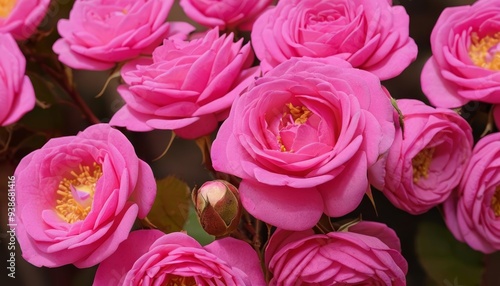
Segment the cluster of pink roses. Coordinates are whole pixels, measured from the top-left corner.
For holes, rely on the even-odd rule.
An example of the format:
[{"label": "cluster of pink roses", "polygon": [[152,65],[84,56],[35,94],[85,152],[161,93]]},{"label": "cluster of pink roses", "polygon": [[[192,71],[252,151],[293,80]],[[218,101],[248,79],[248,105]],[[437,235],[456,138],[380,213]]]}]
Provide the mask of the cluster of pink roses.
[{"label": "cluster of pink roses", "polygon": [[[240,1],[180,0],[180,4],[190,18],[210,30],[188,41],[194,27],[187,23],[166,21],[174,0],[76,0],[68,18],[58,21],[59,38],[52,47],[61,62],[74,69],[105,70],[119,64],[123,84],[117,90],[126,103],[107,124],[94,124],[75,136],[53,138],[42,147],[26,156],[16,168],[18,204],[17,235],[25,260],[37,266],[57,267],[69,263],[81,268],[100,264],[93,285],[330,285],[335,284],[404,285],[408,267],[395,232],[382,223],[364,221],[336,231],[319,234],[312,230],[323,215],[338,218],[354,211],[372,186],[382,191],[396,207],[417,215],[443,203],[446,222],[457,238],[484,252],[500,251],[500,194],[499,133],[488,135],[474,145],[471,126],[452,109],[475,99],[492,104],[492,117],[500,124],[500,60],[499,1],[482,0],[471,6],[445,9],[432,34],[433,55],[422,72],[422,88],[435,108],[413,99],[394,100],[380,81],[398,76],[417,56],[417,46],[409,36],[409,18],[404,9],[386,0],[281,0],[273,7],[270,0]],[[204,247],[184,233],[165,234],[157,230],[131,230],[136,218],[146,218],[157,193],[152,168],[138,157],[127,137],[111,126],[120,126],[132,131],[172,130],[182,138],[195,139],[218,130],[210,154],[214,169],[240,178],[239,193],[244,209],[254,217],[276,227],[264,251],[264,269],[272,274],[266,282],[258,254],[248,243],[227,236]],[[25,61],[13,38],[22,39],[24,27],[39,23],[44,12],[37,8],[23,23],[16,14],[27,1],[18,1],[6,15],[0,14],[0,84],[0,95],[8,108],[0,113],[1,125],[12,124],[35,105],[34,91],[24,73]],[[240,30],[251,30],[250,43],[235,39]]]},{"label": "cluster of pink roses", "polygon": [[[495,0],[480,0],[472,5],[447,8],[441,14],[431,34],[431,46],[433,54],[424,67],[421,77],[423,91],[434,106],[449,108],[457,108],[471,101],[477,101],[489,104],[491,117],[496,123],[498,129],[500,129],[499,103],[500,97],[500,2]],[[465,242],[474,249],[487,253],[500,250],[500,165],[498,161],[500,150],[499,139],[500,133],[496,132],[480,138],[474,147],[460,179],[459,184],[444,205],[444,214],[447,225],[458,240]]]}]

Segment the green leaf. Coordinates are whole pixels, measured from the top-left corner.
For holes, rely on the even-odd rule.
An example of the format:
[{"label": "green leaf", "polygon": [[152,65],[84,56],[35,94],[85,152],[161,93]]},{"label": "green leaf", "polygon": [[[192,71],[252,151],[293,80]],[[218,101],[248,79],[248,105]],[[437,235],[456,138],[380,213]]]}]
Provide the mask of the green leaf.
[{"label": "green leaf", "polygon": [[456,240],[449,230],[443,225],[430,222],[422,222],[419,226],[416,241],[416,249],[418,257],[423,267],[432,280],[439,285],[465,285],[469,286],[476,285],[480,285],[481,278],[483,271],[483,254],[472,249],[467,245]]},{"label": "green leaf", "polygon": [[201,245],[205,245],[210,243],[214,241],[215,237],[208,234],[202,227],[200,223],[197,215],[193,205],[191,203],[191,206],[189,210],[189,218],[184,227],[184,228],[187,232],[188,236],[189,235],[198,241]]},{"label": "green leaf", "polygon": [[182,230],[184,225],[188,218],[190,202],[190,190],[187,184],[181,180],[169,175],[168,177],[158,180],[157,181],[157,194],[151,210],[147,217],[150,223],[160,230],[166,233],[176,232]]}]

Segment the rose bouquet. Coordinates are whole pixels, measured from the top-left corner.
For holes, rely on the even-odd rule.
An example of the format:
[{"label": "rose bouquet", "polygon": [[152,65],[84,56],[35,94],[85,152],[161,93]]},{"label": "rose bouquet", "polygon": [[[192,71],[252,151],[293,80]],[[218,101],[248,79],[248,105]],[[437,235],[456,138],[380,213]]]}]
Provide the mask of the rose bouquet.
[{"label": "rose bouquet", "polygon": [[[446,5],[380,0],[118,0],[0,1],[0,155],[5,183],[6,240],[7,285],[205,285],[498,285],[500,238],[500,0],[452,1]],[[430,7],[437,12],[431,26],[421,12]]]}]

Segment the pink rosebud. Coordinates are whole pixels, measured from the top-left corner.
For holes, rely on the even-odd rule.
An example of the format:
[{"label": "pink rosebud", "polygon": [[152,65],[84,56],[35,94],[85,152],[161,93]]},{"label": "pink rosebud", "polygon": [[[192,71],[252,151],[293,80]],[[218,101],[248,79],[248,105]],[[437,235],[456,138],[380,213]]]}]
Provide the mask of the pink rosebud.
[{"label": "pink rosebud", "polygon": [[465,172],[457,189],[444,204],[444,212],[446,224],[450,230],[458,240],[466,243],[472,248],[485,253],[490,253],[500,250],[500,154],[500,133],[494,133],[481,138],[477,143],[473,150],[472,156],[465,170]]},{"label": "pink rosebud", "polygon": [[447,199],[454,188],[458,185],[472,151],[473,140],[471,128],[467,122],[454,111],[442,108],[433,108],[417,100],[405,99],[399,99],[397,103],[404,116],[404,135],[401,128],[397,129],[394,142],[385,158],[378,163],[371,169],[373,174],[378,173],[379,177],[371,180],[372,185],[383,191],[385,195],[395,206],[412,214],[420,214],[441,203]]},{"label": "pink rosebud", "polygon": [[211,28],[217,27],[221,30],[230,29],[251,30],[253,23],[258,15],[263,12],[264,9],[268,7],[273,0],[190,0],[181,0],[180,4],[187,16],[198,23]]},{"label": "pink rosebud", "polygon": [[5,126],[16,122],[26,113],[30,111],[34,108],[36,99],[33,87],[30,80],[25,74],[26,61],[17,44],[13,37],[9,34],[4,34],[0,33],[0,119],[0,125]]},{"label": "pink rosebud", "polygon": [[347,60],[354,67],[367,70],[375,74],[382,80],[392,78],[398,75],[417,57],[417,46],[409,36],[409,18],[403,6],[390,7],[392,0],[280,0],[275,8],[267,10],[255,21],[251,36],[252,42],[256,55],[261,61],[261,65],[264,72],[292,57],[327,57],[332,56]]},{"label": "pink rosebud", "polygon": [[28,38],[36,31],[38,26],[44,18],[50,3],[50,0],[3,0],[0,6],[0,33],[10,33],[17,40],[24,40]]},{"label": "pink rosebud", "polygon": [[138,285],[217,285],[240,286],[265,286],[264,279],[257,253],[245,242],[231,238],[225,238],[217,240],[203,247],[196,240],[181,232],[165,234],[157,230],[139,230],[131,233],[127,240],[120,244],[115,253],[101,263],[97,270],[93,286],[102,286],[115,285],[119,286]]},{"label": "pink rosebud", "polygon": [[241,217],[241,213],[242,209],[237,188],[228,182],[221,180],[215,180],[204,183],[198,190],[193,191],[192,197],[195,208],[202,227],[208,233],[217,237],[228,235],[237,228]]},{"label": "pink rosebud", "polygon": [[54,52],[59,55],[59,60],[72,68],[88,70],[104,70],[112,68],[116,63],[132,59],[142,55],[148,55],[167,37],[177,37],[183,39],[195,29],[191,25],[181,22],[165,22],[174,0],[119,0],[115,1],[99,0],[76,0],[70,13],[68,20],[64,19],[59,20],[57,29],[62,38],[56,41],[53,47]]},{"label": "pink rosebud", "polygon": [[491,103],[500,103],[500,0],[483,0],[475,2],[472,6],[461,6],[446,8],[441,14],[435,25],[431,35],[432,56],[427,62],[422,70],[421,79],[422,89],[429,100],[434,106],[452,108],[459,107],[471,101],[481,101]]},{"label": "pink rosebud", "polygon": [[358,206],[369,186],[367,175],[368,168],[376,162],[379,156],[388,150],[394,138],[393,108],[387,93],[376,76],[366,71],[353,68],[347,61],[332,57],[327,59],[295,58],[286,61],[266,74],[236,100],[227,119],[222,125],[212,146],[211,157],[216,170],[237,176],[243,179],[239,187],[242,204],[249,213],[266,222],[285,229],[302,230],[313,227],[324,212],[329,216],[342,216],[352,211]]},{"label": "pink rosebud", "polygon": [[127,104],[111,118],[111,125],[123,126],[130,130],[137,131],[149,131],[154,129],[173,130],[178,136],[188,139],[193,139],[209,134],[217,128],[219,121],[226,119],[230,107],[235,98],[253,81],[257,68],[249,68],[253,60],[253,55],[249,44],[242,46],[242,40],[233,43],[233,35],[227,35],[219,36],[218,29],[213,29],[203,37],[189,42],[170,39],[164,41],[163,45],[155,49],[152,59],[141,59],[127,63],[120,72],[126,84],[118,87],[118,91]]},{"label": "pink rosebud", "polygon": [[51,139],[42,148],[31,153],[22,159],[15,172],[16,182],[16,198],[18,205],[16,214],[17,226],[16,232],[23,256],[27,261],[36,266],[56,267],[71,264],[81,268],[96,265],[114,252],[120,243],[126,239],[137,217],[144,218],[152,206],[156,193],[156,185],[151,168],[136,156],[133,146],[122,133],[106,124],[98,124],[92,126],[75,136],[60,137]]},{"label": "pink rosebud", "polygon": [[348,231],[340,231],[323,234],[315,234],[311,229],[299,232],[293,232],[279,229],[273,234],[265,251],[265,262],[273,276],[269,284],[273,286],[304,285],[376,285],[399,286],[406,285],[405,275],[408,269],[407,262],[401,254],[400,243],[394,231],[381,223],[362,221],[348,228]]}]

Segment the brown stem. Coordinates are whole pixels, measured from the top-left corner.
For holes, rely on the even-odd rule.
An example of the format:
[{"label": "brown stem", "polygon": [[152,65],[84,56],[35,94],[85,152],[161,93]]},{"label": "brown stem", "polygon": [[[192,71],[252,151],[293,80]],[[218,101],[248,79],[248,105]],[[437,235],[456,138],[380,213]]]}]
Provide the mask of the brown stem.
[{"label": "brown stem", "polygon": [[68,94],[90,123],[95,124],[100,123],[100,120],[96,117],[92,111],[81,97],[77,90],[74,87],[72,80],[68,75],[71,70],[63,65],[57,61],[56,64],[59,70],[55,70],[43,61],[48,59],[42,55],[39,55],[35,52],[28,48],[24,48],[23,51],[25,54],[29,55],[30,60],[35,62],[46,72],[54,79],[55,79],[62,89]]}]

